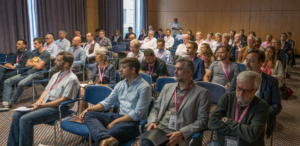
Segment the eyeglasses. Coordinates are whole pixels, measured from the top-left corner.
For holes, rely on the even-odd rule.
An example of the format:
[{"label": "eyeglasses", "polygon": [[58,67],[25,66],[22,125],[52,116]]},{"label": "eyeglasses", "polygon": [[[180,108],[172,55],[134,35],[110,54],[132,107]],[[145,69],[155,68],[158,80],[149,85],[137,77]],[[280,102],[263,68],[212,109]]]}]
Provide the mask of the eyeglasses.
[{"label": "eyeglasses", "polygon": [[241,88],[237,86],[236,88],[236,92],[242,92],[246,94],[248,94],[252,93],[255,89],[250,90],[242,89]]}]

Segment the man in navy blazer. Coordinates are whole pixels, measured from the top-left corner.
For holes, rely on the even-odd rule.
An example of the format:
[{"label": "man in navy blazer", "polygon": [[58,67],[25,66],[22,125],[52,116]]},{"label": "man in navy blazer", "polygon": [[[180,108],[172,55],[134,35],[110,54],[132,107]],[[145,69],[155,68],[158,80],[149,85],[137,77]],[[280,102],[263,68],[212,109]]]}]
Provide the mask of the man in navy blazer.
[{"label": "man in navy blazer", "polygon": [[[265,56],[263,51],[258,50],[254,50],[249,52],[248,53],[245,60],[246,64],[246,70],[249,71],[254,71],[261,74],[262,80],[261,86],[255,95],[261,98],[262,98],[269,104],[270,108],[270,116],[269,120],[267,124],[267,129],[266,133],[268,138],[270,137],[276,125],[276,116],[280,113],[282,109],[280,95],[279,91],[278,80],[275,78],[262,72],[261,68],[265,60]],[[236,82],[235,78],[231,83],[229,89],[227,90],[231,91],[235,91]],[[244,91],[244,94],[247,94],[248,91]]]},{"label": "man in navy blazer", "polygon": [[291,54],[291,45],[287,40],[287,34],[286,33],[282,33],[280,38],[281,42],[281,48],[285,53],[286,54]]},{"label": "man in navy blazer", "polygon": [[198,46],[196,42],[192,41],[190,42],[186,45],[187,53],[187,54],[194,64],[195,68],[194,74],[192,80],[195,81],[202,81],[203,79],[204,74],[205,76],[205,68],[204,61],[196,56],[196,54]]}]

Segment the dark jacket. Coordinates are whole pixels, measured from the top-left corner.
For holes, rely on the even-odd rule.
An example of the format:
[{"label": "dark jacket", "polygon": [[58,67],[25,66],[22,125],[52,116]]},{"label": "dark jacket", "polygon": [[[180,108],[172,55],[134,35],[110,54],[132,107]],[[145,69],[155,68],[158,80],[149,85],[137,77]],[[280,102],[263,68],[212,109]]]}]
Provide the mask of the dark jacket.
[{"label": "dark jacket", "polygon": [[115,41],[116,42],[122,42],[123,41],[122,36],[119,36],[117,40],[115,40],[115,35],[111,37],[111,42]]},{"label": "dark jacket", "polygon": [[193,61],[195,68],[194,74],[192,80],[195,81],[203,81],[203,77],[205,74],[205,68],[204,61],[196,56],[195,57]]},{"label": "dark jacket", "polygon": [[[262,80],[262,82],[259,91],[259,97],[263,99],[269,104],[270,108],[270,117],[268,122],[267,133],[267,137],[269,137],[272,133],[276,125],[276,115],[278,115],[281,111],[282,109],[280,95],[278,81],[277,79],[273,77],[262,72],[261,74]],[[236,79],[233,79],[231,83],[229,88],[228,91],[235,91]]]},{"label": "dark jacket", "polygon": [[278,50],[277,55],[277,60],[280,60],[282,64],[284,70],[286,67],[286,58],[285,54],[283,50]]}]

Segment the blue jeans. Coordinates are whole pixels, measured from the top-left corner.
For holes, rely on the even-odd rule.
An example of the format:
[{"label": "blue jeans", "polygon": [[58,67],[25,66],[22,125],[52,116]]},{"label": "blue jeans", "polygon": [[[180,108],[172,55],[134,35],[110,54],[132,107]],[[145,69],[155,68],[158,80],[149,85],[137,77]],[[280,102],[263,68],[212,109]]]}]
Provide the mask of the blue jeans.
[{"label": "blue jeans", "polygon": [[[9,102],[13,104],[16,104],[19,98],[23,91],[23,88],[26,86],[30,85],[32,83],[32,79],[42,79],[44,76],[44,74],[29,74],[31,75],[23,74],[19,74],[17,75],[12,77],[5,80],[4,83],[3,97],[3,101],[5,101]],[[11,93],[12,91],[12,87],[14,84],[18,84],[17,87],[17,88],[11,99],[10,98]]]},{"label": "blue jeans", "polygon": [[122,122],[115,125],[111,128],[110,129],[106,129],[107,126],[113,121],[118,118],[122,117],[123,116],[116,113],[110,113],[96,112],[90,111],[92,112],[87,112],[85,115],[84,120],[92,136],[96,142],[96,145],[99,145],[99,142],[104,139],[111,137],[111,136],[116,138],[120,142],[129,140],[134,139],[139,135],[139,127],[138,122],[133,121],[131,122]]},{"label": "blue jeans", "polygon": [[0,88],[1,94],[2,94],[4,83],[5,80],[16,75],[17,75],[17,70],[8,70],[4,68],[0,67]]},{"label": "blue jeans", "polygon": [[[33,132],[34,125],[51,122],[52,121],[59,119],[59,112],[58,108],[50,107],[45,107],[47,108],[42,108],[35,111],[29,112],[15,112],[13,116],[7,143],[8,146],[32,146],[33,144]],[[65,115],[68,111],[68,107],[66,106],[62,106],[61,111],[62,115]]]}]

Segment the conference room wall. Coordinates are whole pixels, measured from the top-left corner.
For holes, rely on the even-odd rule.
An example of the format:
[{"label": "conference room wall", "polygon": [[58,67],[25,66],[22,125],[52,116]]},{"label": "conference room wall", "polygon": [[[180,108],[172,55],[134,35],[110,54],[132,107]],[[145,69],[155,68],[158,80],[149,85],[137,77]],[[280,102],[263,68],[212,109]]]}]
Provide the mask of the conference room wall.
[{"label": "conference room wall", "polygon": [[204,39],[209,31],[214,33],[219,32],[224,33],[233,30],[237,31],[242,28],[245,29],[246,36],[251,31],[255,31],[257,35],[261,37],[264,42],[267,34],[271,34],[275,38],[280,38],[280,33],[291,31],[293,34],[293,39],[296,43],[296,54],[300,55],[300,26],[299,28],[300,20],[300,0],[225,0],[160,0],[148,0],[148,25],[152,25],[156,30],[159,27],[163,29],[171,28],[171,24],[173,23],[173,18],[177,17],[182,24],[186,34],[187,29],[191,29],[194,35],[198,31],[202,31]]},{"label": "conference room wall", "polygon": [[92,32],[94,35],[95,37],[95,31],[98,27],[99,14],[98,13],[98,0],[87,0],[87,30],[88,32]]}]

